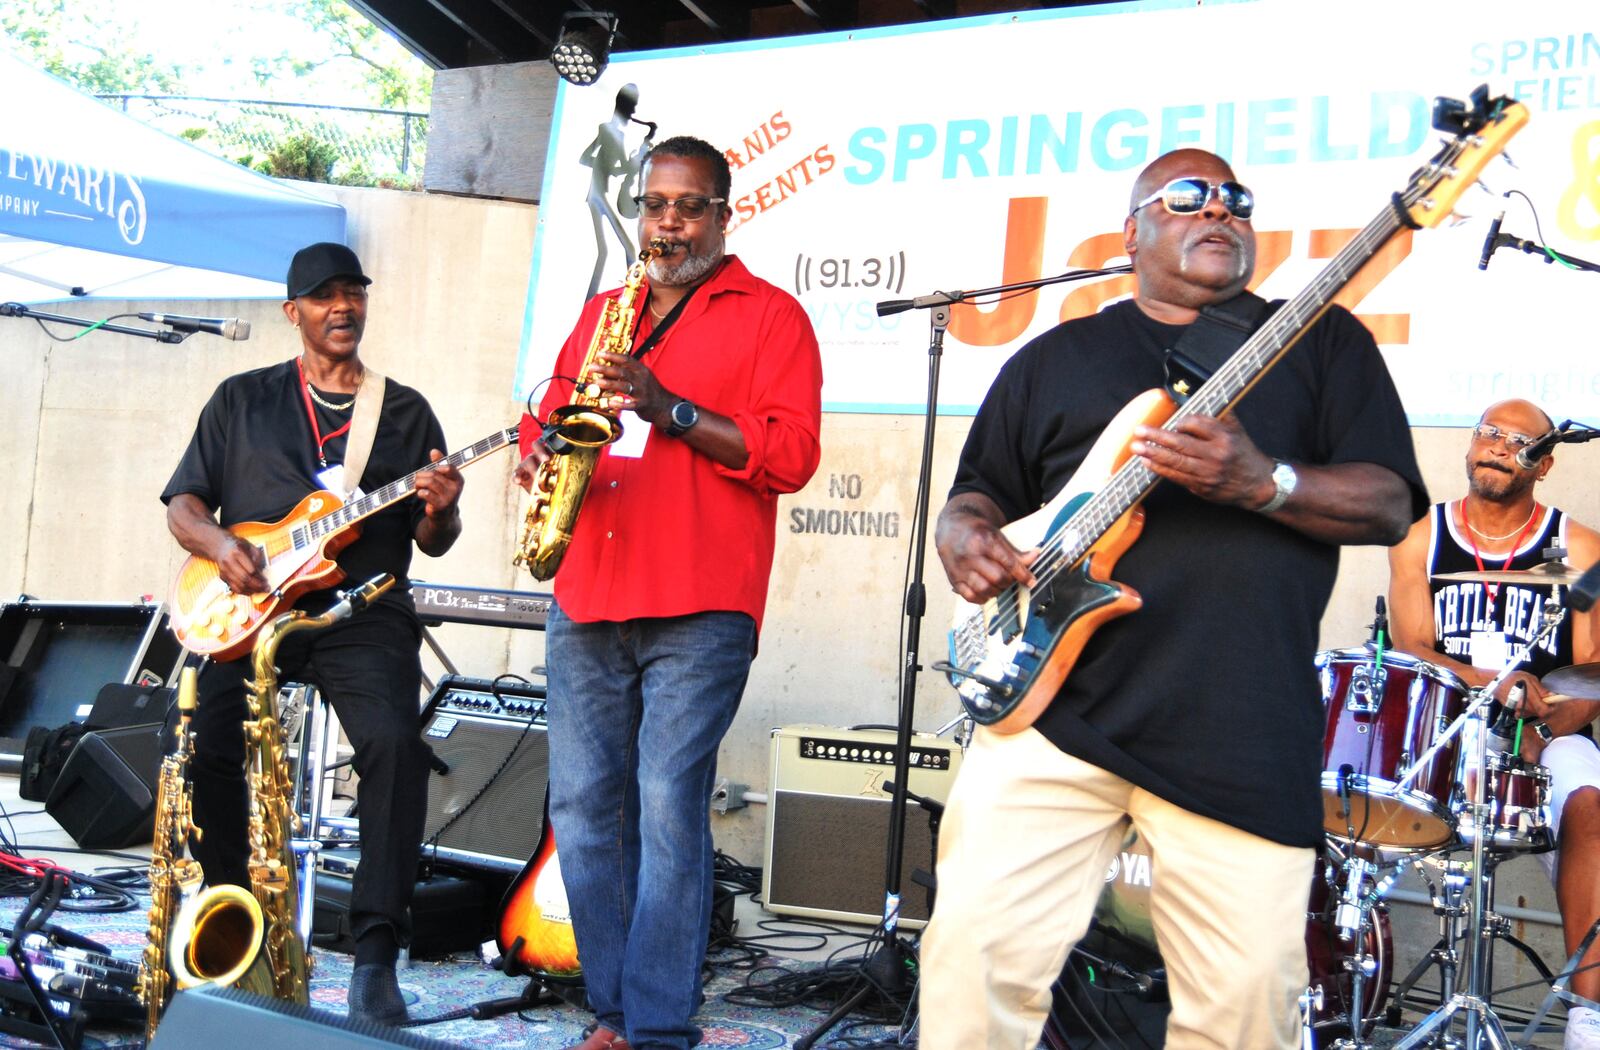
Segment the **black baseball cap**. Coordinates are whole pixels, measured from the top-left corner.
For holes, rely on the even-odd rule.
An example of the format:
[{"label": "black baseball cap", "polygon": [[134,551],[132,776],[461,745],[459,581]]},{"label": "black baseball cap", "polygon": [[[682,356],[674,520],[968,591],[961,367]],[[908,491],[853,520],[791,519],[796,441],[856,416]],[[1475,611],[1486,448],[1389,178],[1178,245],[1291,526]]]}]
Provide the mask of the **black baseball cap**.
[{"label": "black baseball cap", "polygon": [[288,299],[294,299],[310,293],[327,281],[336,277],[350,277],[365,285],[370,285],[372,280],[364,274],[359,259],[351,249],[344,245],[332,242],[319,242],[299,250],[294,256],[289,267],[286,282]]}]

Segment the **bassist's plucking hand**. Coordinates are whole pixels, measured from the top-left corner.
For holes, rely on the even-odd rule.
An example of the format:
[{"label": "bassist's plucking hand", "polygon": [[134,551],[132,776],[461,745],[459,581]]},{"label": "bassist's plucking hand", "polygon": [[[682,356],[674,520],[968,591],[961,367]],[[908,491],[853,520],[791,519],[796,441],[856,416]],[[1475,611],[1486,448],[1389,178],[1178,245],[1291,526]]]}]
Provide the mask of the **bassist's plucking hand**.
[{"label": "bassist's plucking hand", "polygon": [[1036,581],[1029,567],[1038,555],[1038,550],[1018,551],[999,530],[1004,517],[993,501],[981,494],[969,492],[954,496],[941,512],[936,525],[935,541],[937,550],[953,589],[964,601],[983,603],[1014,583],[1034,586]]},{"label": "bassist's plucking hand", "polygon": [[1272,474],[1275,463],[1255,446],[1240,423],[1232,415],[1222,419],[1191,415],[1179,421],[1172,430],[1142,426],[1136,427],[1130,449],[1161,477],[1175,482],[1204,500],[1255,510],[1272,499],[1274,492]]}]

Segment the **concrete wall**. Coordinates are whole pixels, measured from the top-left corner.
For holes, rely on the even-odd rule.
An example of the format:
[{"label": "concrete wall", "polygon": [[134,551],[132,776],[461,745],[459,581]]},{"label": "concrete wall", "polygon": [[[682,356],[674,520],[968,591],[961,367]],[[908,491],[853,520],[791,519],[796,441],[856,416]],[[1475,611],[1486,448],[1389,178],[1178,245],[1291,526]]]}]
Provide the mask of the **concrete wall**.
[{"label": "concrete wall", "polygon": [[[0,321],[5,382],[0,384],[0,458],[10,465],[0,504],[0,597],[25,592],[50,600],[122,601],[165,591],[182,555],[167,533],[158,496],[190,435],[199,408],[221,377],[295,355],[299,346],[277,302],[69,304],[55,309],[96,317],[134,309],[242,316],[255,327],[249,343],[230,343],[200,334],[175,347],[99,332],[71,344],[51,343],[30,321]],[[834,415],[824,421],[822,466],[809,488],[782,501],[768,625],[740,715],[722,750],[722,774],[757,791],[767,790],[769,729],[805,721],[839,726],[896,721],[898,636],[922,429],[917,417]],[[349,209],[352,241],[375,279],[364,356],[376,367],[426,393],[456,448],[516,420],[519,409],[509,398],[536,216],[531,205],[384,191],[322,188]],[[509,563],[521,512],[508,480],[509,454],[468,467],[464,504],[466,532],[456,549],[437,561],[418,555],[413,571],[418,580],[538,590]],[[536,632],[445,625],[436,636],[461,673],[487,677],[543,663],[543,638]],[[1350,549],[1322,631],[1325,647],[1358,644],[1387,577],[1382,549]],[[1568,448],[1542,495],[1591,522],[1600,522],[1600,493],[1590,483],[1600,451],[1586,446]],[[1427,478],[1439,498],[1460,494],[1466,434],[1455,430],[1418,430],[1415,435]],[[742,861],[760,863],[766,809],[754,806],[716,819],[719,842]],[[935,558],[929,555],[929,610],[920,641],[924,663],[940,658],[952,603]],[[953,717],[958,707],[938,675],[919,675],[915,723],[930,731]],[[940,419],[934,459],[935,509],[949,483],[968,421]],[[1508,871],[1501,898],[1548,908],[1548,888],[1535,864],[1521,862]]]}]

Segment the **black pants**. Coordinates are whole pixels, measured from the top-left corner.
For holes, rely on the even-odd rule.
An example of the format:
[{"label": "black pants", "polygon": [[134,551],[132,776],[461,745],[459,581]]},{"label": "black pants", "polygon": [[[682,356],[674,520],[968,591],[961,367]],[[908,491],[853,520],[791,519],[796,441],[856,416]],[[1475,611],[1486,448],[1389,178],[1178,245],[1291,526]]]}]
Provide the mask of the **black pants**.
[{"label": "black pants", "polygon": [[[401,946],[410,943],[410,910],[426,813],[429,750],[421,739],[419,723],[420,628],[413,614],[381,601],[346,622],[290,635],[277,651],[280,684],[291,681],[314,684],[333,707],[354,749],[353,766],[360,779],[357,793],[362,857],[354,878],[351,897],[351,927],[355,938],[383,923],[391,925]],[[191,843],[191,852],[203,867],[207,883],[248,886],[248,794],[242,724],[247,717],[246,684],[251,675],[250,655],[223,664],[209,664],[200,676],[198,707],[192,721],[196,747],[191,766],[194,818],[204,835]]]}]

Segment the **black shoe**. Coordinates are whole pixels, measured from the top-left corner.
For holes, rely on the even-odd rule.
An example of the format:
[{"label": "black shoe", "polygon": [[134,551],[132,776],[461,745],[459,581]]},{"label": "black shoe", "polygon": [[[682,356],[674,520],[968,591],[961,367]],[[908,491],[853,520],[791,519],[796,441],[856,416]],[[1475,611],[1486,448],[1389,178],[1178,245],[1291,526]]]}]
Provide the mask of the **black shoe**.
[{"label": "black shoe", "polygon": [[377,963],[359,965],[353,970],[348,993],[348,1015],[351,1019],[391,1026],[403,1025],[408,1018],[406,1005],[399,988],[394,967]]}]

